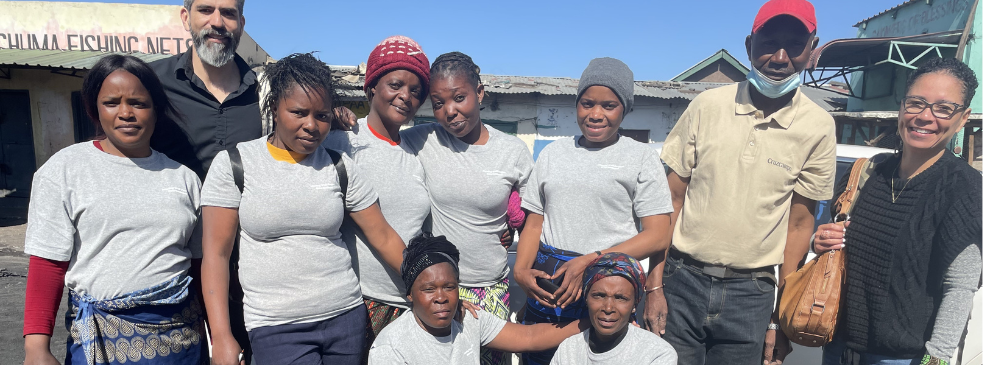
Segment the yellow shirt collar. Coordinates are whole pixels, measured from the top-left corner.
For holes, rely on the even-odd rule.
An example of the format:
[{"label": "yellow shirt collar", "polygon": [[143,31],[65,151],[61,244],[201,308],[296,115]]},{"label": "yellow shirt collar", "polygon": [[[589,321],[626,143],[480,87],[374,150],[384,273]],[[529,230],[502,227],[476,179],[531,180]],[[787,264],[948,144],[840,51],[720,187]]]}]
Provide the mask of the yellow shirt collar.
[{"label": "yellow shirt collar", "polygon": [[275,160],[289,163],[294,164],[298,163],[304,159],[309,155],[279,148],[273,145],[268,141],[266,144],[269,152],[274,159]]}]

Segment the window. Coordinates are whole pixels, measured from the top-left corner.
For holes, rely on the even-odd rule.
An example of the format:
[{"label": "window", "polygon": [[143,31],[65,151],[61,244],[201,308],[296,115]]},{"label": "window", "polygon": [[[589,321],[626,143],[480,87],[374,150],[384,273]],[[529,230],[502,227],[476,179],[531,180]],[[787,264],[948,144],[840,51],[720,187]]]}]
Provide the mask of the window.
[{"label": "window", "polygon": [[649,134],[650,130],[625,129],[619,129],[619,134],[633,139],[642,143],[650,143]]}]

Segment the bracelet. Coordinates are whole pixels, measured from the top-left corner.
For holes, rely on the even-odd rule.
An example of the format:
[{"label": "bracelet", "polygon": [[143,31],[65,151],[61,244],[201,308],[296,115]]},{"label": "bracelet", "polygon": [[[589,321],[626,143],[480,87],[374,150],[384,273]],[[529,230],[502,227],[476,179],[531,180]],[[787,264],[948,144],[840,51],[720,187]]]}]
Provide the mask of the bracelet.
[{"label": "bracelet", "polygon": [[649,289],[648,288],[643,291],[646,293],[648,293],[653,292],[657,290],[661,289],[665,286],[656,286],[656,287]]},{"label": "bracelet", "polygon": [[769,323],[767,329],[770,330],[778,330],[780,329],[780,325],[776,323]]},{"label": "bracelet", "polygon": [[601,251],[595,251],[595,252],[597,255],[599,257],[603,255]]},{"label": "bracelet", "polygon": [[920,365],[949,365],[949,362],[936,357],[931,356],[927,354],[921,359]]}]

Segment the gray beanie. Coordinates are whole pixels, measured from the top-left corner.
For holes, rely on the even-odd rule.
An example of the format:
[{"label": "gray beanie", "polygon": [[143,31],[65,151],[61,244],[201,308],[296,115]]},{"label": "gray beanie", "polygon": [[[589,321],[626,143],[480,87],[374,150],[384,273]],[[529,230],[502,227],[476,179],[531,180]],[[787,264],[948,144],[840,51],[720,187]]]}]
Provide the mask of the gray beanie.
[{"label": "gray beanie", "polygon": [[606,57],[592,59],[579,80],[577,99],[579,100],[581,96],[587,88],[597,85],[608,87],[616,94],[624,106],[624,115],[628,114],[632,109],[634,96],[634,82],[633,73],[625,63],[617,59]]}]

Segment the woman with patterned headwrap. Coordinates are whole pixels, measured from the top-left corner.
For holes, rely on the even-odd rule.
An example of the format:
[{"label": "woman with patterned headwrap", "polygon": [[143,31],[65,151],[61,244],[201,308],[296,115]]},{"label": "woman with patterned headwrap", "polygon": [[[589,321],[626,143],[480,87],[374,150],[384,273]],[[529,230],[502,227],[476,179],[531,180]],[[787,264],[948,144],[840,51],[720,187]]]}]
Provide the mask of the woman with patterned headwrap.
[{"label": "woman with patterned headwrap", "polygon": [[404,255],[401,272],[411,305],[411,312],[398,318],[381,332],[372,346],[369,356],[369,364],[477,364],[481,361],[480,347],[484,346],[496,350],[512,352],[538,351],[556,346],[565,338],[585,329],[587,324],[579,321],[562,324],[522,325],[508,322],[486,311],[477,312],[477,318],[465,314],[462,320],[454,319],[460,300],[458,267],[461,253],[443,236],[435,237],[425,234],[412,239]]},{"label": "woman with patterned headwrap", "polygon": [[561,342],[550,364],[578,365],[583,364],[601,364],[624,365],[638,364],[675,365],[678,357],[671,346],[658,335],[641,329],[631,324],[636,308],[644,291],[645,283],[645,275],[640,263],[630,256],[622,253],[609,253],[598,257],[586,268],[584,275],[583,289],[591,327],[582,333],[574,335]]}]

